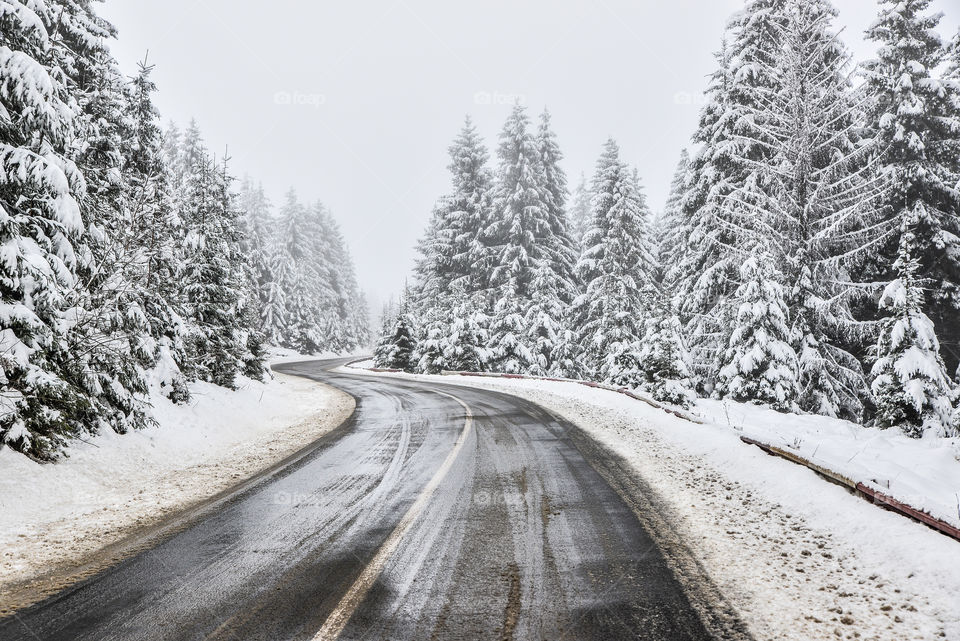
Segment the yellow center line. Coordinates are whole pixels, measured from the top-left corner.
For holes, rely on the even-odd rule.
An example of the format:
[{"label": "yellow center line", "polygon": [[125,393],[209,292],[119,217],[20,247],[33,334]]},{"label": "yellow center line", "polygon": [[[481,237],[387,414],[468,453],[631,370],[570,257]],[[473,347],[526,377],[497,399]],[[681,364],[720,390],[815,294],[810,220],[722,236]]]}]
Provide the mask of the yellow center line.
[{"label": "yellow center line", "polygon": [[464,427],[454,446],[441,465],[398,524],[331,613],[321,628],[313,638],[313,641],[333,641],[338,638],[352,616],[364,599],[399,544],[403,536],[427,505],[433,493],[449,471],[472,430],[473,414],[468,405],[456,396],[444,392],[436,391],[436,393],[452,398],[464,408],[466,414]]}]

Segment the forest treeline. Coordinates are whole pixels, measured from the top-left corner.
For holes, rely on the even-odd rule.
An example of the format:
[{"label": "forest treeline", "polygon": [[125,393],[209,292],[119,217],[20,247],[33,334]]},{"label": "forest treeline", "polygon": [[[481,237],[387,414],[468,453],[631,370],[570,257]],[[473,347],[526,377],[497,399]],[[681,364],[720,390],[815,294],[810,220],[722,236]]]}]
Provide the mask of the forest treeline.
[{"label": "forest treeline", "polygon": [[276,220],[261,188],[246,180],[238,189],[225,155],[217,157],[205,146],[195,122],[182,132],[174,126],[163,132],[154,99],[156,89],[146,59],[132,78],[124,77],[108,48],[116,30],[96,13],[91,0],[1,0],[0,5],[0,443],[38,458],[56,458],[69,439],[107,429],[121,433],[150,424],[149,389],[153,388],[181,404],[190,398],[189,381],[201,380],[234,389],[240,377],[264,378],[265,347],[270,342],[306,352],[349,350],[367,342],[366,313],[347,249],[334,220],[319,204],[304,208],[291,193]]},{"label": "forest treeline", "polygon": [[834,24],[836,12],[828,0],[748,0],[724,32],[689,155],[683,154],[664,212],[653,218],[635,172],[622,161],[615,141],[606,142],[590,182],[581,181],[570,199],[558,145],[545,112],[536,126],[518,105],[500,133],[496,169],[489,168],[487,149],[469,120],[450,148],[452,187],[438,202],[419,247],[414,277],[398,307],[386,313],[375,359],[378,365],[428,373],[451,369],[584,378],[643,389],[658,399],[686,406],[699,394],[899,428],[911,436],[955,434],[960,336],[960,35],[946,43],[937,32],[941,16],[930,11],[930,0],[883,0],[866,37],[877,46],[877,58],[855,65]]}]

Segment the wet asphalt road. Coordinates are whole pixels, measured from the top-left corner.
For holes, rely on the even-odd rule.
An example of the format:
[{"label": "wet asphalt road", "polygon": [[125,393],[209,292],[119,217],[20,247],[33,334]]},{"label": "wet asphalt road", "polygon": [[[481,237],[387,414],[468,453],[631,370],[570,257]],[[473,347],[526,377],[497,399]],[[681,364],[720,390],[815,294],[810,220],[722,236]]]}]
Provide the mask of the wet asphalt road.
[{"label": "wet asphalt road", "polygon": [[161,543],[88,580],[0,622],[1,640],[213,639],[256,640],[313,639],[336,633],[340,639],[456,639],[687,640],[712,638],[657,547],[629,507],[586,460],[565,425],[536,406],[516,398],[479,389],[331,372],[332,361],[279,365],[276,370],[325,382],[352,394],[358,401],[354,418],[318,441],[307,455],[231,497],[221,507]]}]

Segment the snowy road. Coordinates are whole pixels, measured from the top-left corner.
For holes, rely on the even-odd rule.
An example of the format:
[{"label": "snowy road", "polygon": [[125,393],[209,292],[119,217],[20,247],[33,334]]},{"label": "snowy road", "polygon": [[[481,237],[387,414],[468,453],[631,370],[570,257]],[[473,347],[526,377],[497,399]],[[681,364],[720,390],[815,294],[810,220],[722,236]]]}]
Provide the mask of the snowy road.
[{"label": "snowy road", "polygon": [[319,440],[308,455],[233,496],[222,508],[179,531],[164,542],[73,588],[0,622],[0,639],[368,639],[709,639],[721,625],[729,638],[741,638],[703,596],[681,586],[663,555],[630,508],[590,463],[600,452],[584,445],[582,434],[527,401],[487,390],[332,372],[333,361],[278,365],[277,370],[329,383],[357,397],[357,411],[350,421]]}]

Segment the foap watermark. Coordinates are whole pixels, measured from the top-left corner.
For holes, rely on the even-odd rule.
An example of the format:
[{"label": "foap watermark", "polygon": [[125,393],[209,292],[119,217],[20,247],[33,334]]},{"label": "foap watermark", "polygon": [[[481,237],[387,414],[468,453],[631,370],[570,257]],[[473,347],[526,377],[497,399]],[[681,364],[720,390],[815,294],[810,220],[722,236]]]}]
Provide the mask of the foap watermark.
[{"label": "foap watermark", "polygon": [[311,93],[296,91],[279,91],[273,94],[273,100],[274,104],[282,106],[301,106],[312,107],[318,109],[326,103],[326,95],[319,93]]},{"label": "foap watermark", "polygon": [[476,505],[482,507],[501,505],[508,507],[516,507],[523,506],[525,501],[524,497],[518,494],[505,494],[501,492],[492,492],[480,490],[474,492],[472,496],[472,502]]},{"label": "foap watermark", "polygon": [[322,497],[314,493],[277,491],[273,497],[272,503],[275,505],[299,507],[311,507],[316,508],[323,507],[326,502],[322,500]]},{"label": "foap watermark", "polygon": [[701,107],[707,103],[707,96],[702,93],[694,93],[682,91],[674,94],[673,99],[673,103],[676,105]]},{"label": "foap watermark", "polygon": [[478,105],[526,105],[527,100],[525,94],[496,91],[479,91],[474,94],[474,103]]}]

